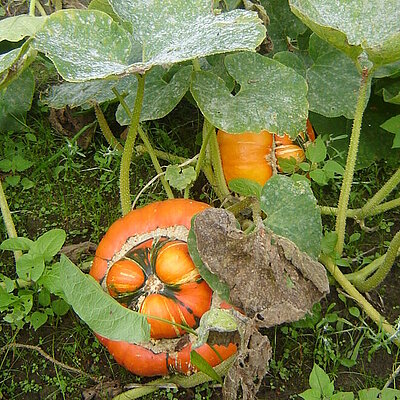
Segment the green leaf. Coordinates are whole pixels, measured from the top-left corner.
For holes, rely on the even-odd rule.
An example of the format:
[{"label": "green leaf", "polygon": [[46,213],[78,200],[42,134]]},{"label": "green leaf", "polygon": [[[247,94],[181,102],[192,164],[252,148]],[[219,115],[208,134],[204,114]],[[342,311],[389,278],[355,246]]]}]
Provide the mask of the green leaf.
[{"label": "green leaf", "polygon": [[328,177],[325,171],[322,169],[317,168],[309,172],[309,175],[311,179],[319,185],[322,186],[324,186],[328,184]]},{"label": "green leaf", "polygon": [[36,240],[32,248],[32,252],[42,255],[45,260],[49,261],[59,252],[62,247],[64,243],[66,238],[66,234],[64,230],[60,229],[52,229],[41,236]]},{"label": "green leaf", "polygon": [[110,3],[115,12],[124,20],[132,23],[133,36],[123,29],[109,16],[101,11],[91,10],[63,10],[50,15],[44,26],[36,35],[33,45],[36,49],[45,53],[54,63],[58,71],[66,80],[76,82],[107,77],[113,75],[138,72],[142,73],[155,65],[166,65],[214,54],[238,50],[253,50],[261,43],[265,36],[265,28],[255,13],[242,10],[236,10],[215,16],[208,0],[194,0],[186,1],[174,0],[152,3],[137,0],[112,0]]},{"label": "green leaf", "polygon": [[306,150],[306,155],[307,159],[313,163],[319,163],[324,161],[326,157],[327,153],[326,147],[324,142],[320,136],[318,136],[315,141],[310,143]]},{"label": "green leaf", "polygon": [[0,170],[2,170],[4,172],[8,172],[12,170],[13,165],[11,160],[7,159],[2,159],[4,160],[0,160]]},{"label": "green leaf", "polygon": [[365,389],[358,391],[358,394],[359,400],[374,400],[378,399],[378,395],[379,395],[381,391],[379,389],[375,388],[367,388],[369,389]]},{"label": "green leaf", "polygon": [[44,313],[37,311],[35,311],[30,317],[30,322],[35,331],[40,327],[45,324],[48,318],[48,315]]},{"label": "green leaf", "polygon": [[360,310],[356,307],[350,307],[349,310],[348,310],[351,315],[358,318],[360,315]]},{"label": "green leaf", "polygon": [[262,190],[261,197],[261,209],[268,215],[264,222],[267,228],[271,229],[275,233],[288,239],[295,243],[300,250],[307,253],[313,258],[317,258],[321,251],[322,229],[321,215],[315,198],[309,185],[302,181],[295,182],[287,176],[279,175],[275,175],[268,180]]},{"label": "green leaf", "polygon": [[321,393],[319,390],[315,389],[308,389],[305,391],[298,395],[305,400],[321,400]]},{"label": "green leaf", "polygon": [[51,302],[50,293],[46,288],[44,288],[39,292],[38,297],[38,301],[41,306],[45,307],[49,306]]},{"label": "green leaf", "polygon": [[44,53],[52,60],[61,76],[68,81],[77,82],[92,79],[104,78],[109,76],[123,73],[128,68],[131,45],[128,33],[123,29],[109,16],[103,12],[92,10],[61,10],[48,17],[42,29],[37,32],[32,46]]},{"label": "green leaf", "polygon": [[361,81],[361,74],[357,69],[352,59],[329,44],[321,39],[317,35],[311,34],[309,41],[309,51],[310,59],[301,58],[294,53],[287,51],[276,54],[273,58],[294,69],[305,77],[309,86],[307,99],[308,98],[310,110],[329,117],[334,117],[342,115],[352,119],[354,116],[358,93]]},{"label": "green leaf", "polygon": [[17,48],[3,54],[0,54],[0,73],[1,73],[9,69],[17,60],[22,50],[21,48]]},{"label": "green leaf", "polygon": [[37,17],[26,15],[19,15],[13,17],[5,18],[0,21],[0,41],[6,40],[12,42],[17,42],[28,36],[32,37],[43,25],[47,17]]},{"label": "green leaf", "polygon": [[287,133],[294,139],[300,131],[305,130],[305,125],[308,113],[308,104],[306,99],[307,87],[305,80],[293,70],[274,60],[255,53],[244,52],[226,56],[225,63],[227,70],[240,86],[239,92],[233,95],[227,87],[222,79],[209,72],[195,72],[191,87],[191,92],[203,114],[216,127],[230,133],[240,133],[246,131],[258,132],[264,129],[280,135]]},{"label": "green leaf", "polygon": [[165,177],[171,186],[179,190],[183,190],[196,179],[196,174],[195,170],[192,166],[184,167],[180,167],[177,165],[168,165],[166,170]]},{"label": "green leaf", "polygon": [[51,302],[51,307],[54,312],[57,316],[62,316],[66,314],[67,314],[70,309],[70,308],[69,304],[62,299],[57,299]]},{"label": "green leaf", "polygon": [[290,42],[295,41],[299,35],[304,33],[307,28],[290,10],[287,0],[260,0],[261,3],[267,12],[270,20],[268,27],[268,32],[273,44],[273,51],[276,52],[287,50]]},{"label": "green leaf", "polygon": [[243,178],[236,178],[229,181],[229,189],[234,192],[239,194],[239,195],[248,197],[249,196],[253,196],[259,199],[261,195],[262,186],[258,183],[258,182]]},{"label": "green leaf", "polygon": [[212,378],[212,379],[217,381],[222,384],[222,379],[208,362],[199,354],[194,350],[193,349],[190,353],[190,360],[192,364],[198,368],[198,370],[204,373]]},{"label": "green leaf", "polygon": [[93,331],[102,336],[114,340],[125,341],[131,343],[143,343],[149,341],[150,337],[150,327],[145,316],[136,312],[129,310],[121,305],[107,293],[103,291],[100,285],[90,276],[85,274],[69,260],[66,256],[62,255],[60,263],[60,281],[67,301],[78,315]]},{"label": "green leaf", "polygon": [[330,381],[329,377],[322,368],[321,368],[315,363],[309,378],[309,383],[311,388],[317,390],[324,396],[330,399],[333,394],[334,388],[333,382]]},{"label": "green leaf", "polygon": [[397,0],[388,0],[383,2],[379,0],[373,0],[366,2],[362,0],[332,0],[328,2],[323,0],[289,0],[291,10],[307,25],[322,38],[348,54],[351,58],[356,59],[363,50],[368,54],[370,60],[376,64],[385,64],[398,60],[400,56],[400,8]]},{"label": "green leaf", "polygon": [[44,272],[38,281],[38,284],[43,286],[51,293],[64,298],[64,293],[62,288],[62,284],[60,279],[61,273],[61,266],[59,262],[57,262],[50,267],[46,268]]},{"label": "green leaf", "polygon": [[20,181],[21,177],[18,175],[14,176],[8,176],[5,178],[5,182],[11,186],[14,187],[16,187]]},{"label": "green leaf", "polygon": [[379,126],[389,132],[396,134],[400,134],[400,114],[399,114],[387,120],[382,124]]},{"label": "green leaf", "polygon": [[19,172],[22,172],[30,168],[33,164],[34,163],[30,161],[25,159],[21,156],[20,155],[16,155],[12,160],[15,170]]},{"label": "green leaf", "polygon": [[131,91],[133,87],[137,87],[135,76],[128,76],[112,80],[98,79],[85,82],[65,82],[59,85],[52,86],[49,93],[40,100],[44,103],[53,108],[61,109],[68,105],[72,108],[80,106],[86,106],[83,108],[88,108],[92,106],[92,101],[100,104],[104,102],[114,100],[116,97],[112,90],[115,87],[121,95],[126,94]]},{"label": "green leaf", "polygon": [[10,83],[7,87],[0,91],[0,132],[4,132],[15,131],[24,127],[24,124],[26,113],[31,107],[35,84],[33,75],[30,69],[28,69],[21,74],[18,78]]},{"label": "green leaf", "polygon": [[376,92],[378,93],[382,92],[384,101],[390,103],[399,105],[400,103],[400,80],[395,80],[391,79],[389,80],[383,79],[381,85],[377,86]]},{"label": "green leaf", "polygon": [[17,251],[17,250],[28,251],[31,247],[33,243],[31,239],[23,237],[17,237],[15,238],[10,238],[3,241],[0,246],[0,249],[4,250]]},{"label": "green leaf", "polygon": [[336,232],[332,231],[328,232],[326,232],[322,239],[321,244],[321,249],[322,253],[329,255],[333,254],[334,253],[337,240],[338,237]]},{"label": "green leaf", "polygon": [[229,287],[225,283],[221,282],[217,275],[212,273],[205,266],[202,261],[197,248],[196,237],[193,229],[194,217],[191,223],[191,228],[189,232],[187,242],[190,255],[202,278],[206,281],[213,291],[217,293],[222,300],[229,301]]},{"label": "green leaf", "polygon": [[[140,121],[155,120],[163,117],[173,110],[183,97],[189,88],[192,70],[192,66],[184,66],[179,69],[168,82],[163,78],[167,70],[159,66],[155,66],[146,74],[145,87],[142,109],[140,117]],[[131,111],[136,97],[137,87],[137,80],[135,79],[128,89],[128,95],[125,100]],[[117,120],[120,125],[130,125],[130,119],[121,105],[118,108],[116,115]]]},{"label": "green leaf", "polygon": [[24,280],[31,281],[37,281],[41,276],[45,268],[44,260],[42,255],[38,254],[34,254],[28,253],[29,254],[24,254],[20,257],[18,259],[16,263],[16,270],[18,277]]},{"label": "green leaf", "polygon": [[24,190],[27,190],[33,187],[34,187],[35,183],[29,179],[25,177],[21,180],[21,183],[23,187]]},{"label": "green leaf", "polygon": [[388,388],[383,388],[381,392],[381,400],[398,400],[400,397],[400,390],[396,389]]},{"label": "green leaf", "polygon": [[351,392],[338,392],[340,393],[333,394],[330,398],[330,400],[353,400],[354,398],[354,394]]},{"label": "green leaf", "polygon": [[214,15],[210,0],[167,0],[156,2],[144,2],[140,0],[110,0],[113,9],[122,19],[132,23],[134,35],[142,45],[142,61],[146,66],[170,64],[214,54],[240,50],[254,50],[263,40],[265,36],[265,29],[256,13],[243,10],[235,10]]}]

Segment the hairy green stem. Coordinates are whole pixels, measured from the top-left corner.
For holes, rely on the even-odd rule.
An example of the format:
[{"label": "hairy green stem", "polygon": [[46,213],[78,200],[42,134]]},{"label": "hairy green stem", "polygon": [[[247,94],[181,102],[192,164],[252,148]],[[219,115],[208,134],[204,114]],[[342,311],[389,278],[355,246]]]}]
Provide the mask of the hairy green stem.
[{"label": "hairy green stem", "polygon": [[[377,215],[397,207],[400,207],[400,197],[377,205],[372,208],[367,212],[362,212],[362,208],[354,209],[348,209],[346,213],[346,218],[353,218],[359,220],[369,217]],[[338,207],[320,206],[320,210],[322,215],[327,215],[336,216],[338,213]]]},{"label": "hairy green stem", "polygon": [[347,293],[350,296],[359,304],[366,313],[377,325],[381,329],[388,335],[392,338],[393,342],[400,348],[400,339],[397,337],[395,337],[397,333],[393,326],[388,322],[384,318],[365,298],[352,284],[344,275],[330,257],[323,255],[320,260],[331,274],[333,277]]},{"label": "hairy green stem", "polygon": [[[345,277],[358,288],[358,285],[363,282],[372,274],[384,263],[386,256],[386,254],[383,255],[377,258],[361,269],[355,272],[347,274],[345,274]],[[398,249],[396,257],[400,257],[400,249]]]},{"label": "hairy green stem", "polygon": [[400,167],[396,172],[384,185],[361,209],[360,213],[358,216],[361,220],[366,216],[370,215],[379,204],[393,191],[400,182]]},{"label": "hairy green stem", "polygon": [[336,245],[336,251],[340,256],[343,250],[345,234],[347,210],[354,173],[361,130],[361,126],[363,114],[367,100],[367,90],[371,81],[372,73],[369,74],[368,68],[363,71],[359,95],[358,96],[352,131],[346,165],[338,205],[338,212],[336,220],[336,230],[338,237]]},{"label": "hairy green stem", "polygon": [[365,292],[369,291],[377,287],[385,278],[390,271],[393,265],[398,253],[400,246],[400,230],[394,237],[391,242],[385,256],[384,261],[379,267],[374,274],[364,281],[362,282],[357,282],[357,287],[360,291]]},{"label": "hairy green stem", "polygon": [[[160,150],[154,149],[154,152],[159,159],[173,163],[181,164],[186,162],[189,160],[185,158],[180,156],[179,156],[166,152]],[[136,151],[139,155],[148,154],[148,152],[147,148],[143,145],[138,145],[134,147]],[[197,162],[194,160],[189,164],[194,164]]]},{"label": "hairy green stem", "polygon": [[35,16],[36,0],[30,0],[29,7],[29,16]]},{"label": "hairy green stem", "polygon": [[205,119],[205,124],[211,125],[212,129],[209,140],[210,156],[212,167],[215,175],[216,183],[217,188],[219,195],[221,201],[228,196],[229,196],[230,192],[227,186],[224,175],[222,165],[219,148],[216,135],[215,128],[209,121]]},{"label": "hairy green stem", "polygon": [[145,76],[137,75],[138,83],[137,92],[133,110],[131,114],[131,120],[124,148],[122,155],[120,171],[120,191],[122,214],[125,215],[131,210],[130,187],[129,180],[129,173],[132,156],[134,149],[134,144],[136,139],[138,128],[144,93]]},{"label": "hairy green stem", "polygon": [[[161,166],[158,160],[156,152],[151,144],[147,134],[138,123],[137,131],[144,144],[145,147],[152,161],[154,167],[157,173],[163,175],[160,175],[160,180],[164,188],[169,199],[175,198],[171,188],[164,176]],[[132,114],[129,109],[128,105],[124,99],[114,87],[113,91],[116,95],[122,106],[129,117],[132,118]]]},{"label": "hairy green stem", "polygon": [[[146,132],[144,131],[140,125],[139,125],[138,129],[139,135],[144,144],[151,159],[154,167],[158,175],[163,173],[163,171],[159,162],[156,154]],[[172,190],[167,180],[166,180],[164,175],[160,175],[160,180],[164,188],[169,199],[173,199],[174,197]]]},{"label": "hairy green stem", "polygon": [[112,132],[102,111],[99,105],[96,103],[94,106],[95,114],[101,130],[104,136],[109,144],[113,149],[117,149],[118,151],[123,152],[124,149],[120,142],[116,139]]},{"label": "hairy green stem", "polygon": [[[113,400],[130,400],[137,399],[146,395],[154,392],[161,388],[170,387],[174,385],[185,388],[191,388],[212,380],[212,378],[202,372],[198,372],[188,376],[176,374],[171,376],[157,379],[133,389],[127,391],[113,398]],[[226,375],[236,359],[236,353],[215,367],[214,368],[215,372],[220,376]]]},{"label": "hairy green stem", "polygon": [[[196,178],[194,179],[197,179],[199,175],[205,161],[207,152],[207,149],[210,137],[212,133],[212,125],[210,124],[203,123],[202,136],[202,143],[195,169]],[[189,196],[190,185],[185,188],[184,197],[184,198],[188,198]]]},{"label": "hairy green stem", "polygon": [[[8,204],[2,185],[1,178],[0,180],[0,207],[7,233],[10,239],[11,238],[15,238],[17,237],[17,233],[15,227]],[[21,255],[22,255],[21,251],[14,251],[14,256],[16,262]]]}]

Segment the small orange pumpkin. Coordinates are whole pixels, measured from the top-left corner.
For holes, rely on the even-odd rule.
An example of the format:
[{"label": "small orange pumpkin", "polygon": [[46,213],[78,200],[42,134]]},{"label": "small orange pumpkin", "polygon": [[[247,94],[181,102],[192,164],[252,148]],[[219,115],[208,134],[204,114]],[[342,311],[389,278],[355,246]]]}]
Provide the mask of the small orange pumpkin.
[{"label": "small orange pumpkin", "polygon": [[[255,181],[263,186],[272,175],[273,171],[271,164],[271,152],[273,140],[273,135],[269,132],[264,130],[259,133],[247,132],[240,134],[230,134],[218,129],[217,135],[223,170],[225,178],[228,184],[232,179],[243,178]],[[304,160],[305,156],[303,149],[299,146],[293,143],[289,136],[285,134],[283,137],[274,135],[275,143],[275,156],[278,161],[277,166],[280,171],[279,158],[283,158],[290,159],[291,157],[295,158],[298,163]],[[307,134],[310,140],[315,140],[315,135],[312,126],[307,119]]]},{"label": "small orange pumpkin", "polygon": [[[98,246],[90,273],[110,295],[127,307],[146,315],[150,326],[150,336],[157,340],[144,344],[134,344],[106,339],[97,335],[100,341],[106,346],[117,362],[124,366],[133,373],[144,376],[163,375],[173,372],[189,373],[195,371],[195,367],[190,363],[191,342],[183,329],[175,325],[159,320],[159,318],[193,328],[197,327],[200,318],[211,306],[212,290],[201,277],[189,255],[186,240],[192,216],[210,206],[206,204],[184,199],[175,199],[155,203],[130,212],[111,226]],[[221,361],[207,344],[195,350],[214,366]],[[236,351],[236,345],[232,344],[228,346],[214,346],[224,360]]]}]

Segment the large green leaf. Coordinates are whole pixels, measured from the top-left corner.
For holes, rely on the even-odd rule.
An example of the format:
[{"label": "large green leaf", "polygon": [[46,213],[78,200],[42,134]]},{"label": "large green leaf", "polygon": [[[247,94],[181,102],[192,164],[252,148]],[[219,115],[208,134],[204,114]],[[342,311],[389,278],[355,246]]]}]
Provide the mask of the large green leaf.
[{"label": "large green leaf", "polygon": [[150,327],[145,316],[136,312],[129,310],[121,305],[107,293],[103,291],[100,285],[90,276],[85,274],[69,260],[66,256],[62,255],[60,262],[60,271],[61,277],[60,281],[66,300],[83,321],[85,321],[92,330],[104,337],[114,340],[126,341],[130,343],[140,343],[147,342],[150,337]]},{"label": "large green leaf", "polygon": [[214,126],[231,133],[240,133],[246,131],[258,132],[264,129],[282,135],[287,132],[293,139],[300,131],[304,130],[308,113],[307,90],[307,85],[304,78],[291,69],[274,60],[255,53],[245,52],[226,56],[225,63],[227,70],[240,86],[239,93],[232,94],[223,80],[210,72],[195,72],[191,87],[191,92],[203,114]]},{"label": "large green leaf", "polygon": [[17,42],[28,36],[33,36],[43,25],[47,17],[37,17],[26,15],[19,15],[12,17],[6,18],[0,21],[0,41],[5,40],[12,42]]},{"label": "large green leaf", "polygon": [[45,53],[54,63],[60,74],[67,80],[75,82],[106,77],[126,73],[143,72],[155,65],[165,65],[209,55],[238,50],[253,50],[261,43],[265,36],[265,29],[256,13],[243,10],[236,10],[218,15],[214,15],[209,0],[192,0],[183,2],[179,0],[145,2],[137,0],[123,1],[109,1],[113,8],[122,19],[132,23],[133,36],[118,25],[109,15],[97,10],[63,10],[50,15],[44,26],[36,35],[34,43],[35,48]]},{"label": "large green leaf", "polygon": [[[192,66],[186,66],[181,68],[177,71],[169,82],[164,80],[164,76],[167,71],[162,66],[155,66],[146,74],[145,89],[141,114],[139,119],[142,121],[158,119],[163,117],[173,110],[185,94],[189,88],[192,70]],[[129,94],[125,99],[131,111],[136,97],[137,87],[137,80],[135,79],[133,83],[129,88]],[[120,104],[116,113],[117,121],[122,125],[129,125],[130,119]]]},{"label": "large green leaf", "polygon": [[270,20],[268,27],[268,33],[273,43],[273,49],[274,53],[282,51],[286,51],[291,44],[290,42],[295,41],[298,35],[303,34],[307,28],[291,11],[288,4],[288,0],[260,0],[261,3],[267,12]]},{"label": "large green leaf", "polygon": [[370,60],[376,64],[385,64],[395,61],[400,58],[400,5],[398,0],[367,0],[289,0],[290,7],[295,14],[318,35],[343,51],[347,53],[350,57],[355,58],[364,50],[368,55]]},{"label": "large green leaf", "polygon": [[22,128],[24,124],[26,113],[30,108],[32,102],[35,84],[34,78],[32,72],[28,69],[21,74],[17,79],[12,82],[4,89],[0,93],[0,132],[15,131]]},{"label": "large green leaf", "polygon": [[72,107],[83,106],[89,107],[92,102],[101,103],[115,99],[116,97],[112,90],[114,87],[122,94],[127,93],[133,85],[137,86],[135,76],[126,76],[121,78],[113,80],[99,79],[83,82],[65,82],[59,85],[53,86],[48,94],[41,99],[44,104],[48,104],[50,107],[59,109],[68,106]]},{"label": "large green leaf", "polygon": [[[284,64],[291,67],[306,77],[307,82],[309,86],[308,95],[309,106],[310,110],[321,114],[330,117],[344,116],[350,119],[354,117],[355,108],[361,80],[361,76],[354,63],[349,57],[314,34],[312,34],[309,41],[309,49],[310,59],[305,60],[292,52],[283,52],[275,54],[274,58]],[[313,64],[309,65],[310,60]]]},{"label": "large green leaf", "polygon": [[46,21],[42,29],[37,32],[33,45],[36,49],[45,53],[54,63],[59,73],[67,80],[76,82],[99,78],[104,78],[108,76],[123,73],[128,68],[131,44],[128,33],[124,30],[109,16],[102,12],[94,10],[62,10],[51,15]]},{"label": "large green leaf", "polygon": [[223,53],[228,51],[245,50],[253,50],[261,43],[265,36],[265,29],[256,13],[243,10],[235,10],[217,15],[213,13],[211,1],[207,0],[161,0],[148,2],[140,0],[110,0],[113,9],[121,18],[132,23],[134,35],[142,45],[142,62],[149,66],[169,64],[213,54]]},{"label": "large green leaf", "polygon": [[267,181],[262,190],[261,197],[261,208],[267,215],[265,222],[266,227],[270,229],[276,234],[284,237],[294,242],[301,251],[305,252],[316,259],[320,253],[322,236],[322,228],[321,215],[316,200],[308,183],[301,181],[296,182],[287,176],[279,175],[275,175]]}]

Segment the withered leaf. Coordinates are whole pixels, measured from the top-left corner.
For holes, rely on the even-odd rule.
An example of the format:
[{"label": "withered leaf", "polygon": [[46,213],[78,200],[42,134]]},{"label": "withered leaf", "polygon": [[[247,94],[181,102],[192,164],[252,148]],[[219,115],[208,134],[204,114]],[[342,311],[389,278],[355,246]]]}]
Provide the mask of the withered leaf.
[{"label": "withered leaf", "polygon": [[247,235],[237,228],[237,224],[234,215],[222,209],[207,209],[196,216],[192,226],[196,240],[197,249],[201,259],[207,269],[218,277],[230,290],[230,303],[242,310],[249,318],[255,318],[258,327],[271,327],[281,323],[294,321],[302,318],[311,309],[313,304],[318,301],[329,292],[329,285],[325,269],[322,265],[305,253],[299,250],[294,243],[267,230],[262,224],[252,233]]}]

